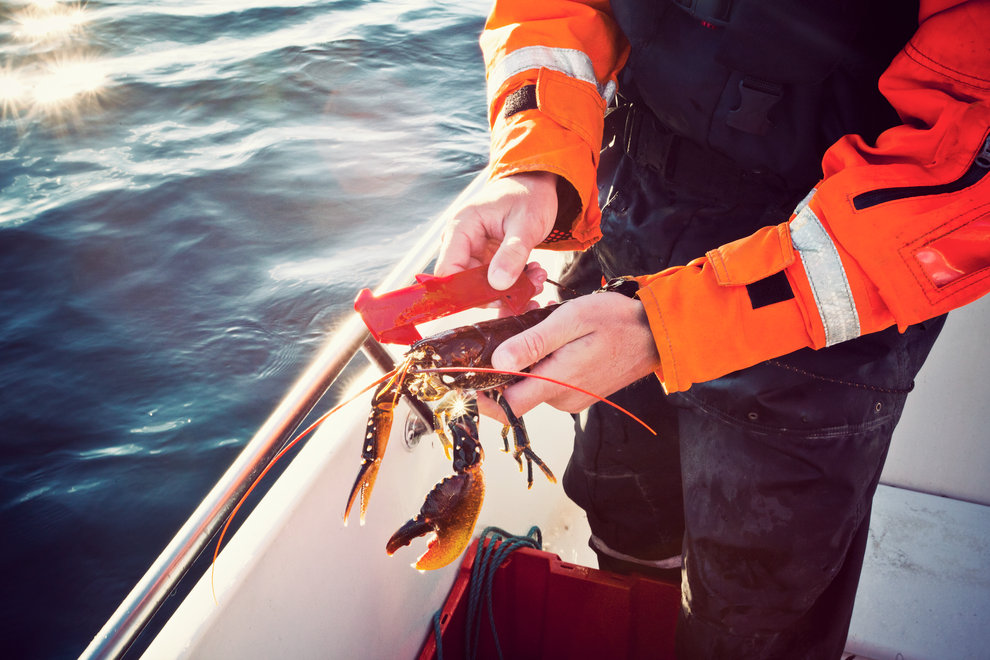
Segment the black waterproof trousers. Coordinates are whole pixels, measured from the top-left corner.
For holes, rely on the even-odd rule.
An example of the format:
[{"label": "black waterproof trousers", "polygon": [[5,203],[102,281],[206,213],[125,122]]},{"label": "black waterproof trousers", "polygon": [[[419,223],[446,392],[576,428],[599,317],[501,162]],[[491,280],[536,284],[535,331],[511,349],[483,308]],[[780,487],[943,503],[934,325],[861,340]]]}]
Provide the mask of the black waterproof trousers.
[{"label": "black waterproof trousers", "polygon": [[[945,321],[941,317],[900,334],[894,328],[818,351],[802,350],[690,388],[687,392],[666,397],[653,377],[635,384],[611,398],[644,418],[660,435],[655,438],[614,409],[599,404],[578,416],[576,446],[562,483],[569,496],[587,511],[593,535],[611,550],[644,560],[660,560],[681,554],[683,599],[677,634],[678,658],[737,659],[761,658],[837,660],[844,647],[868,534],[871,504],[894,428],[917,373]],[[789,193],[739,182],[720,188],[673,181],[621,151],[603,154],[603,240],[593,251],[601,271],[586,280],[593,287],[601,276],[646,274],[683,263],[759,227],[784,221],[806,190]],[[665,573],[599,553],[603,569],[659,575]]]}]

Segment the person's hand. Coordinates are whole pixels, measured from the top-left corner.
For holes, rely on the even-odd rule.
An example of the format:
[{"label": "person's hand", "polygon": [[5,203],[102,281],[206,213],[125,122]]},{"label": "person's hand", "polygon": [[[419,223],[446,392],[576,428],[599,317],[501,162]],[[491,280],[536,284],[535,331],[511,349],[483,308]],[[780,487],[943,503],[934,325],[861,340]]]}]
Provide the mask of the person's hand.
[{"label": "person's hand", "polygon": [[[509,288],[524,271],[531,251],[545,239],[553,228],[557,211],[557,175],[543,172],[517,174],[488,182],[459,210],[455,213],[445,229],[439,257],[434,272],[436,276],[444,276],[489,263],[488,280],[492,287],[501,290]],[[546,277],[542,269],[526,271],[539,289]],[[535,281],[542,274],[542,280]]]},{"label": "person's hand", "polygon": [[[617,293],[602,292],[579,297],[564,303],[544,321],[502,343],[493,353],[493,368],[517,371],[536,363],[531,372],[580,387],[600,396],[607,396],[657,370],[660,365],[659,357],[642,302]],[[522,415],[543,401],[563,411],[574,413],[581,411],[596,401],[593,397],[536,378],[524,378],[505,389],[504,395],[516,415]],[[504,421],[501,409],[486,397],[479,397],[480,408],[485,414]]]}]

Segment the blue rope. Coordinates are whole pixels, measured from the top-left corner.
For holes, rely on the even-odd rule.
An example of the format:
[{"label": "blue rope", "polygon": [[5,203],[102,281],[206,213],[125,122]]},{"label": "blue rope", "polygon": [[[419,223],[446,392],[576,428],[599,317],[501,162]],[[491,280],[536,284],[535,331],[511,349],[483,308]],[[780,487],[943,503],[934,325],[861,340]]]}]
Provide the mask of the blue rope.
[{"label": "blue rope", "polygon": [[[487,606],[488,618],[498,658],[502,660],[503,656],[495,624],[492,602],[492,590],[495,572],[513,551],[525,547],[542,550],[542,535],[538,526],[532,526],[526,536],[515,536],[497,527],[487,527],[479,537],[469,580],[469,595],[465,625],[465,659],[470,660],[477,659],[480,637],[481,615],[481,604],[483,599]],[[437,660],[442,660],[442,637],[440,623],[441,610],[434,614],[433,623]]]},{"label": "blue rope", "polygon": [[481,616],[480,603],[483,597],[487,603],[488,617],[497,655],[500,660],[503,656],[495,624],[492,603],[492,596],[494,576],[496,571],[514,550],[524,547],[542,549],[542,535],[538,527],[533,526],[525,537],[515,536],[495,527],[486,528],[479,538],[477,552],[472,569],[466,626],[466,659],[471,660],[477,658],[480,639]]},{"label": "blue rope", "polygon": [[436,656],[437,660],[443,660],[442,630],[441,625],[442,607],[436,611],[433,616],[433,626],[435,642]]}]

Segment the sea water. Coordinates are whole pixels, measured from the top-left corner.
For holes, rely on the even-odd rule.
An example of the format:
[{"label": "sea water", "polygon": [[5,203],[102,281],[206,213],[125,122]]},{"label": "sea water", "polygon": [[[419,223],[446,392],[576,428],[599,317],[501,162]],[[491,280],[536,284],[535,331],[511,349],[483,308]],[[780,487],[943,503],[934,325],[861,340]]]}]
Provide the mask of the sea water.
[{"label": "sea water", "polygon": [[437,215],[485,163],[487,146],[483,70],[477,42],[488,0],[441,2],[434,0],[187,0],[63,2],[0,2],[0,520],[3,581],[0,600],[0,648],[5,657],[66,658],[78,655],[277,404],[362,287],[373,286],[400,257],[423,223]]}]

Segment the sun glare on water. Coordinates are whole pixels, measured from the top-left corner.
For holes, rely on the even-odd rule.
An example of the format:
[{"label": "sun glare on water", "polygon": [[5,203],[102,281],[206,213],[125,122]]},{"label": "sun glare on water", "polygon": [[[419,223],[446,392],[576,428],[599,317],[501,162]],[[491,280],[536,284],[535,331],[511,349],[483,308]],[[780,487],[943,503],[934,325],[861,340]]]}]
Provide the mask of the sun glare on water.
[{"label": "sun glare on water", "polygon": [[[109,76],[105,65],[81,51],[77,41],[83,35],[88,20],[85,5],[77,2],[65,3],[54,0],[36,0],[0,19],[12,21],[11,34],[20,45],[15,67],[4,52],[0,53],[0,119],[34,114],[79,119],[85,106],[94,102],[107,85]],[[39,50],[35,56],[29,52],[34,49]]]},{"label": "sun glare on water", "polygon": [[81,30],[86,22],[86,15],[82,4],[64,4],[50,0],[30,4],[11,18],[19,25],[14,34],[19,39],[31,41],[43,41],[61,38]]},{"label": "sun glare on water", "polygon": [[28,95],[28,87],[17,74],[9,70],[5,69],[0,71],[0,118],[4,117],[15,112],[20,101]]},{"label": "sun glare on water", "polygon": [[96,94],[106,85],[106,75],[102,66],[96,62],[81,60],[55,61],[47,67],[46,71],[35,79],[32,91],[32,101],[38,106],[51,106],[65,103],[78,96]]}]

